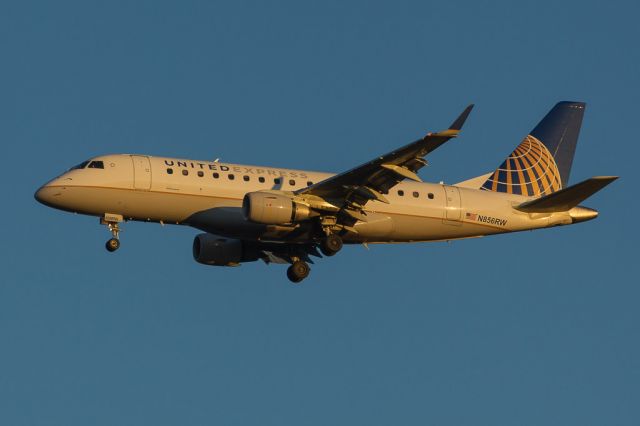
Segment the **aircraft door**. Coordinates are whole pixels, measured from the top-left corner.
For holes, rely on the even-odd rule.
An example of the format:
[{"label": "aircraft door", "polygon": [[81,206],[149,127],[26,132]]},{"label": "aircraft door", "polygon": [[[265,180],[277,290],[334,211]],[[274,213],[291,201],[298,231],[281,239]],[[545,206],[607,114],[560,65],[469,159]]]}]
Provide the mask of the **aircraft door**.
[{"label": "aircraft door", "polygon": [[131,156],[133,163],[134,174],[133,183],[134,189],[139,190],[144,190],[148,191],[151,187],[151,167],[149,158],[146,156],[141,156],[133,155]]},{"label": "aircraft door", "polygon": [[459,188],[454,186],[443,186],[445,193],[445,200],[446,204],[445,209],[445,214],[443,222],[450,225],[458,225],[458,226],[462,224],[461,217],[461,200],[460,195]]}]

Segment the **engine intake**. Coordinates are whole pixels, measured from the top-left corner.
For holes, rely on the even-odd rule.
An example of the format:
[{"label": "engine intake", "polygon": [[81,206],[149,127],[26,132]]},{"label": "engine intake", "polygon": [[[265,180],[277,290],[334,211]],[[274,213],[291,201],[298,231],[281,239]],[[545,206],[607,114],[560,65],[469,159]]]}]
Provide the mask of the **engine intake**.
[{"label": "engine intake", "polygon": [[236,266],[241,263],[255,261],[259,259],[259,251],[248,243],[237,239],[230,239],[207,233],[203,233],[196,236],[193,243],[193,254],[194,260],[201,264],[217,266]]},{"label": "engine intake", "polygon": [[253,222],[265,224],[276,225],[288,224],[308,219],[312,216],[311,212],[308,206],[298,203],[290,196],[273,192],[268,192],[258,191],[245,194],[243,201],[243,210],[245,218]]}]

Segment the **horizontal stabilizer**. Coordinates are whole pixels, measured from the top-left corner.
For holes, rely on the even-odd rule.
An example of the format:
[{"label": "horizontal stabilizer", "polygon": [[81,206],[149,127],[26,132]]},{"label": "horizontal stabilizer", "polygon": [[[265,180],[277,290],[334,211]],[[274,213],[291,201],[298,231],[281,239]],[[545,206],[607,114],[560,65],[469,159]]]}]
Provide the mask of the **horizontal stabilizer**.
[{"label": "horizontal stabilizer", "polygon": [[543,213],[567,211],[571,209],[618,178],[617,176],[596,176],[574,185],[534,200],[523,203],[514,208],[520,211],[530,213]]}]

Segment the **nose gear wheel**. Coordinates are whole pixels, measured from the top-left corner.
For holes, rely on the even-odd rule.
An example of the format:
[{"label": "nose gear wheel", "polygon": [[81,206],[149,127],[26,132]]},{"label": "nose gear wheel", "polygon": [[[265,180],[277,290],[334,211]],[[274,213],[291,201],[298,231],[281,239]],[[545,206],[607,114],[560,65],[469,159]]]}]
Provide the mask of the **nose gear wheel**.
[{"label": "nose gear wheel", "polygon": [[112,238],[108,240],[105,245],[107,250],[110,252],[114,252],[115,251],[120,247],[120,243],[119,239],[115,238]]},{"label": "nose gear wheel", "polygon": [[112,252],[116,251],[120,246],[119,236],[120,230],[119,225],[119,221],[122,221],[122,216],[118,217],[112,216],[116,220],[107,220],[104,218],[100,218],[100,223],[107,226],[113,237],[107,241],[105,245],[107,251]]}]

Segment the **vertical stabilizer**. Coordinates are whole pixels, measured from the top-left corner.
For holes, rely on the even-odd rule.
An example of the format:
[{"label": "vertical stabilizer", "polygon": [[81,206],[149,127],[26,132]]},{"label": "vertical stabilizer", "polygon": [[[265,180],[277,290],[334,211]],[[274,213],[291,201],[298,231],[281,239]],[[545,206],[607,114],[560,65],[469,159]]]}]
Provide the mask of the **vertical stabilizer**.
[{"label": "vertical stabilizer", "polygon": [[585,103],[564,101],[556,104],[542,120],[500,166],[491,175],[481,187],[486,190],[532,196],[541,196],[555,192],[567,186],[569,176],[585,108]]}]

